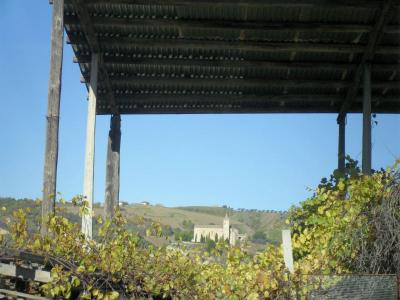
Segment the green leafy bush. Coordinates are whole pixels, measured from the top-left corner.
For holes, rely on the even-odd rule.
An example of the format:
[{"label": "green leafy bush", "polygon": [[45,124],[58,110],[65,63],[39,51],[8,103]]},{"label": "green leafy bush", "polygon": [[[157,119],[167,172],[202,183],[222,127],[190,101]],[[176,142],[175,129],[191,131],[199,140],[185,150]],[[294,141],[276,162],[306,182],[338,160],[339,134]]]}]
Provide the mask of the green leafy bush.
[{"label": "green leafy bush", "polygon": [[343,174],[335,172],[329,180],[324,179],[316,190],[314,195],[289,212],[289,223],[292,229],[293,246],[295,259],[302,264],[306,272],[340,273],[345,272],[390,273],[400,272],[400,213],[398,208],[400,203],[399,173],[397,165],[393,168],[377,171],[369,176],[362,175],[356,161],[349,159],[346,170]]},{"label": "green leafy bush", "polygon": [[[14,247],[27,250],[45,256],[53,264],[52,275],[53,281],[41,286],[43,293],[51,297],[58,296],[69,298],[73,289],[79,289],[83,298],[92,299],[115,299],[120,295],[126,295],[135,299],[152,296],[176,299],[256,299],[282,296],[291,293],[288,274],[284,266],[281,251],[275,247],[269,247],[265,251],[254,256],[249,255],[244,248],[231,247],[225,243],[213,243],[206,252],[199,249],[188,250],[183,246],[175,247],[156,247],[140,244],[140,236],[125,229],[126,222],[120,213],[116,213],[114,219],[105,221],[98,217],[97,222],[101,224],[97,240],[87,240],[83,235],[78,224],[70,222],[67,218],[58,215],[49,219],[49,236],[43,238],[38,234],[28,234],[26,218],[29,211],[20,209],[15,211],[9,225]],[[155,223],[147,234],[160,236],[161,227]],[[82,199],[74,202],[81,202],[81,213],[86,213],[86,203]],[[3,240],[3,248],[8,243]]]},{"label": "green leafy bush", "polygon": [[[377,172],[369,176],[362,176],[354,161],[349,161],[345,173],[332,175],[330,179],[323,180],[312,197],[290,210],[288,222],[291,226],[295,261],[295,274],[289,274],[284,265],[280,247],[270,246],[255,255],[249,255],[244,246],[230,247],[226,242],[210,243],[203,251],[199,248],[187,249],[182,245],[174,247],[155,247],[143,242],[139,234],[126,229],[126,221],[118,211],[112,220],[97,219],[99,228],[96,240],[88,240],[82,235],[79,224],[72,222],[61,213],[49,218],[49,236],[43,237],[28,230],[29,225],[27,216],[31,208],[15,210],[8,224],[12,242],[0,237],[0,246],[23,249],[45,256],[52,265],[52,282],[42,285],[41,289],[46,296],[70,298],[74,289],[79,289],[83,299],[116,299],[120,294],[135,299],[154,297],[162,297],[172,299],[290,299],[297,298],[304,299],[312,287],[305,280],[304,274],[327,274],[357,271],[382,272],[399,272],[400,258],[400,213],[398,208],[400,204],[399,176],[397,167]],[[162,225],[155,223],[146,230],[146,235],[162,235]],[[72,201],[80,207],[81,214],[87,213],[87,203],[79,197]],[[255,236],[265,238],[261,233]],[[184,226],[191,227],[192,223]]]}]

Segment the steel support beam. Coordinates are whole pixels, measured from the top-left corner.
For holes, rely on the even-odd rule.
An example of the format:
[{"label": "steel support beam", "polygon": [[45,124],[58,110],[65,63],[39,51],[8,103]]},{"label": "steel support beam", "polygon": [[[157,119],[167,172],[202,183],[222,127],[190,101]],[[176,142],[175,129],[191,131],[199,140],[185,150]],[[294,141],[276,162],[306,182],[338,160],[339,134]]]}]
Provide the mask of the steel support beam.
[{"label": "steel support beam", "polygon": [[96,111],[98,70],[99,62],[99,55],[96,53],[92,53],[91,70],[88,103],[87,125],[86,142],[85,158],[84,179],[84,189],[83,193],[84,199],[87,203],[88,213],[82,215],[82,231],[88,239],[92,239],[92,216],[94,181],[94,166],[95,144]]},{"label": "steel support beam", "polygon": [[[173,41],[161,38],[140,38],[125,36],[112,37],[106,36],[102,36],[98,38],[101,45],[100,51],[109,52],[115,51],[115,47],[118,47],[120,53],[126,56],[136,54],[145,54],[149,51],[152,51],[153,55],[158,55],[164,53],[168,55],[184,50],[193,53],[199,53],[199,56],[208,56],[210,51],[219,56],[224,56],[225,50],[229,49],[233,51],[242,52],[247,59],[249,53],[253,53],[257,51],[261,53],[268,53],[289,52],[294,51],[299,52],[322,53],[350,54],[355,53],[365,53],[365,46],[356,44],[334,43],[291,42],[265,42],[243,41],[222,41],[216,40],[204,42],[200,40],[186,39],[181,38]],[[86,38],[81,36],[71,36],[70,34],[68,43],[74,45],[90,49],[91,47]],[[398,46],[381,46],[376,49],[376,53],[383,54],[398,54]],[[235,55],[239,58],[239,53]],[[196,56],[195,54],[190,55]]]},{"label": "steel support beam", "polygon": [[134,3],[130,0],[86,0],[88,5],[97,4],[116,4],[114,3],[130,5],[134,4],[137,5],[148,5],[171,6],[183,7],[187,6],[191,7],[195,5],[200,7],[206,5],[211,5],[216,8],[227,7],[239,7],[258,8],[258,9],[275,7],[288,8],[299,8],[303,7],[310,8],[327,8],[325,7],[334,8],[363,8],[374,9],[379,8],[379,2],[371,0],[349,0],[345,1],[341,0],[332,1],[310,0],[305,1],[291,0],[271,0],[267,1],[263,0],[250,0],[242,1],[220,0],[144,0],[135,0]]},{"label": "steel support beam", "polygon": [[363,81],[363,124],[362,147],[362,172],[367,175],[371,174],[371,140],[371,70],[369,64],[364,64]]},{"label": "steel support beam", "polygon": [[[160,67],[167,69],[174,69],[175,73],[177,68],[180,73],[188,73],[188,75],[194,73],[192,68],[196,68],[196,73],[209,74],[222,74],[233,75],[230,73],[239,74],[251,78],[246,72],[251,72],[254,68],[261,71],[265,68],[280,69],[295,68],[309,70],[334,70],[332,71],[342,70],[355,71],[359,64],[351,63],[329,62],[298,61],[298,62],[285,60],[281,61],[255,60],[239,60],[231,61],[203,59],[192,58],[189,63],[186,59],[170,58],[161,58],[157,57],[149,58],[144,58],[105,56],[103,59],[103,63],[107,71],[115,73],[122,72],[132,73],[142,72],[146,72],[151,74],[158,71]],[[388,63],[374,63],[372,67],[372,71],[396,71],[400,72],[400,65],[395,65]],[[73,57],[73,63],[89,64],[91,59],[89,55],[79,55],[79,57]]]},{"label": "steel support beam", "polygon": [[120,176],[120,159],[121,125],[121,120],[120,115],[112,115],[110,123],[110,128],[108,140],[107,153],[106,178],[105,201],[104,207],[104,211],[105,217],[109,219],[113,217],[115,212],[115,208],[119,206],[119,198]]},{"label": "steel support beam", "polygon": [[48,93],[48,103],[46,135],[45,158],[44,167],[43,188],[42,211],[42,218],[41,235],[46,235],[48,231],[48,217],[54,214],[54,209],[56,194],[57,165],[58,159],[58,146],[59,124],[60,103],[62,66],[63,52],[64,24],[63,20],[64,0],[54,0],[53,5],[52,22],[51,45],[50,75]]}]

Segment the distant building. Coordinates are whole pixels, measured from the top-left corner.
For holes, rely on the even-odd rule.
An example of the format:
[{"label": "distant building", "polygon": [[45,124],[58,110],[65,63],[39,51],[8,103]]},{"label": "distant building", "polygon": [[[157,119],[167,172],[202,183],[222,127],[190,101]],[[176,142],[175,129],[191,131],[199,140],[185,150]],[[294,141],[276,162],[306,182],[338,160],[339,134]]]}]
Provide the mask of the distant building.
[{"label": "distant building", "polygon": [[230,224],[229,218],[226,214],[222,226],[216,225],[195,225],[194,228],[193,242],[201,242],[208,239],[216,241],[222,240],[229,241],[229,245],[235,245],[237,241],[245,240],[246,235],[238,233],[240,232],[236,229],[231,227]]},{"label": "distant building", "polygon": [[145,206],[149,206],[150,204],[150,203],[146,201],[143,201],[138,204]]}]

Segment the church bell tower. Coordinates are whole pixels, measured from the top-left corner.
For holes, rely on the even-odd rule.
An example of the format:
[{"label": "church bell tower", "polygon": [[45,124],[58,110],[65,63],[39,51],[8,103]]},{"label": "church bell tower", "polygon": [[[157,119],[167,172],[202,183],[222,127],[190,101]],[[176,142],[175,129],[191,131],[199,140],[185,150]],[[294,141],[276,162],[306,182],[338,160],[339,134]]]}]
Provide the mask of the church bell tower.
[{"label": "church bell tower", "polygon": [[228,214],[226,214],[224,219],[223,222],[223,236],[224,240],[228,240],[229,242],[230,238],[230,226]]}]

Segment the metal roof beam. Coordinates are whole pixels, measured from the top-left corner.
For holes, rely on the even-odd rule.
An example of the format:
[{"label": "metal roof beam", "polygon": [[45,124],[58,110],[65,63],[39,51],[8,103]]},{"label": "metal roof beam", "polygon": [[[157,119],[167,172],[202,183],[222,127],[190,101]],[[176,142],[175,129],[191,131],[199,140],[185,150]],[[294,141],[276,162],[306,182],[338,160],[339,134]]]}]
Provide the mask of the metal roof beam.
[{"label": "metal roof beam", "polygon": [[[171,114],[188,113],[291,113],[331,113],[337,111],[342,99],[340,96],[330,95],[322,95],[304,96],[294,95],[262,96],[250,95],[236,96],[216,95],[212,96],[192,95],[136,95],[134,96],[124,96],[120,97],[119,109],[121,113],[144,114],[152,114],[167,113]],[[378,97],[374,102],[372,108],[373,112],[386,113],[400,112],[400,104],[397,97]],[[109,106],[100,100],[99,109],[100,114],[109,114]],[[361,98],[357,97],[355,105],[351,108],[351,112],[359,112],[361,108]],[[385,106],[380,105],[385,102]]]},{"label": "metal roof beam", "polygon": [[[181,20],[129,18],[122,18],[98,16],[91,16],[94,26],[112,27],[114,31],[116,27],[126,28],[138,26],[143,27],[174,27],[179,29],[179,33],[181,37],[185,37],[185,30],[191,30],[195,29],[202,30],[236,30],[275,32],[289,32],[294,30],[297,32],[302,32],[323,33],[327,32],[348,33],[368,33],[373,29],[373,25],[364,24],[340,23],[341,24],[329,23],[301,22],[280,22],[242,21],[210,20],[191,20],[187,19]],[[400,25],[386,25],[383,30],[385,33],[396,34],[400,33]],[[79,26],[79,20],[74,16],[65,16],[65,23]]]},{"label": "metal roof beam", "polygon": [[220,6],[224,6],[235,7],[242,6],[260,8],[283,7],[287,8],[290,7],[301,7],[338,8],[342,7],[347,8],[368,8],[372,9],[379,8],[379,1],[369,0],[335,0],[337,1],[330,0],[268,0],[270,1],[260,0],[235,1],[229,0],[156,0],[84,0],[89,4],[124,4],[147,5],[179,6],[209,6],[213,7]]},{"label": "metal roof beam", "polygon": [[[366,50],[364,45],[354,44],[322,43],[272,42],[252,42],[234,41],[230,42],[224,41],[213,41],[176,39],[172,40],[164,39],[145,39],[125,37],[98,37],[100,47],[103,52],[116,53],[121,53],[128,52],[132,50],[143,49],[173,50],[185,50],[222,51],[277,52],[291,52],[328,53],[362,53]],[[382,54],[398,54],[398,46],[381,46],[374,52]],[[86,46],[86,40],[80,36],[69,36],[69,43],[82,46]]]},{"label": "metal roof beam", "polygon": [[[187,89],[189,94],[191,89],[228,89],[239,90],[249,88],[259,89],[264,88],[284,87],[291,88],[346,88],[352,85],[352,81],[332,80],[292,80],[284,79],[280,80],[274,79],[270,80],[266,79],[202,79],[180,78],[175,79],[167,78],[146,78],[135,76],[131,76],[127,77],[119,77],[111,78],[111,84],[114,89],[142,88],[155,89]],[[400,82],[396,81],[382,81],[372,83],[372,88],[385,88],[400,89]]]},{"label": "metal roof beam", "polygon": [[[310,61],[299,62],[287,61],[264,61],[256,60],[252,61],[248,60],[231,61],[217,60],[199,60],[193,59],[189,60],[179,59],[160,59],[156,58],[152,59],[142,59],[127,57],[119,57],[105,56],[103,62],[109,70],[115,70],[120,68],[126,70],[134,70],[141,69],[156,70],[161,67],[182,68],[202,68],[209,73],[220,73],[222,69],[244,70],[248,69],[255,70],[262,70],[266,68],[271,69],[283,69],[292,68],[296,69],[323,70],[355,70],[358,64],[350,63],[338,63],[332,62]],[[378,63],[371,66],[373,71],[400,71],[400,64],[380,64]],[[77,63],[86,64],[90,63],[90,56],[81,55],[78,57],[74,57],[72,62]]]},{"label": "metal roof beam", "polygon": [[[205,20],[180,20],[158,19],[124,18],[98,16],[92,15],[91,18],[94,26],[105,27],[110,26],[115,31],[119,31],[115,29],[119,27],[124,29],[137,26],[144,27],[154,27],[158,28],[173,27],[179,29],[179,35],[185,38],[185,30],[191,30],[195,29],[204,30],[237,30],[275,32],[290,32],[294,30],[297,32],[317,32],[322,33],[327,32],[350,33],[368,33],[373,29],[373,25],[363,24],[351,24],[319,23],[311,22],[307,23],[303,22],[267,22],[255,21],[251,22],[247,21]],[[385,26],[384,31],[390,33],[400,33],[400,26],[396,25]],[[74,16],[65,16],[65,23],[79,26],[79,20]]]},{"label": "metal roof beam", "polygon": [[[378,44],[382,35],[383,29],[388,22],[389,22],[390,16],[393,10],[393,0],[385,0],[379,16],[374,28],[371,32],[369,36],[368,42],[363,53],[361,60],[358,66],[354,75],[353,82],[352,86],[348,90],[346,97],[341,107],[337,120],[339,121],[346,117],[346,113],[351,106],[357,93],[360,83],[365,63],[370,62],[373,58],[375,53],[380,53],[379,49]],[[397,52],[398,55],[398,49]]]}]

